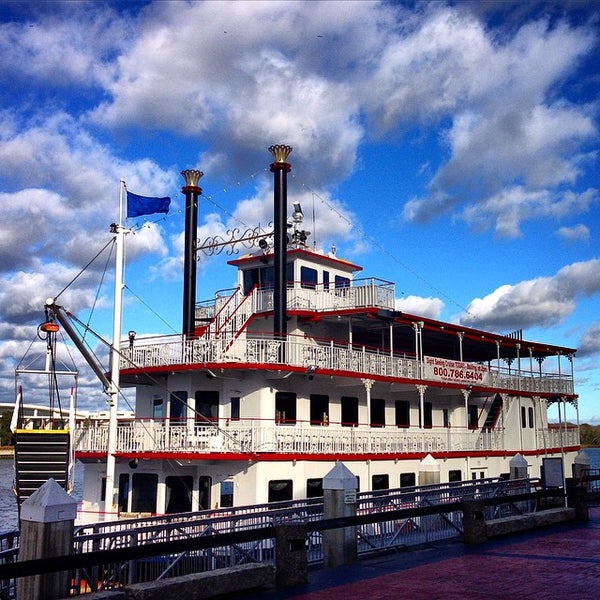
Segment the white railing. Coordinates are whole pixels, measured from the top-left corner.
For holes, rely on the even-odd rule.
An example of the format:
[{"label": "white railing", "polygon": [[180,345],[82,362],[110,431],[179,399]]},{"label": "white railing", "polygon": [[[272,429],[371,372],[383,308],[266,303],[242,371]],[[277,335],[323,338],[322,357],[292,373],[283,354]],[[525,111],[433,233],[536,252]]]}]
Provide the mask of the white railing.
[{"label": "white railing", "polygon": [[[210,425],[172,424],[166,421],[140,420],[118,427],[116,451],[130,453],[152,452],[205,453],[240,453],[259,454],[265,452],[303,454],[401,454],[425,452],[447,452],[504,450],[504,430],[424,429],[375,428],[345,427],[339,425],[317,426],[302,422],[291,425],[280,425],[251,420],[237,421],[224,421],[220,427],[217,423]],[[108,424],[93,424],[89,426],[78,426],[75,431],[74,442],[77,452],[106,452],[108,441]],[[579,430],[575,427],[563,428],[551,427],[537,430],[537,449],[579,446]]]},{"label": "white railing", "polygon": [[552,448],[571,447],[580,445],[580,433],[578,427],[564,425],[560,426],[556,425],[548,428],[537,431],[537,441],[538,447],[543,448],[545,447]]},{"label": "white railing", "polygon": [[[395,305],[395,284],[373,278],[362,280],[355,280],[351,287],[326,287],[322,284],[304,287],[298,282],[288,286],[286,294],[288,310],[312,310],[316,311],[333,310],[344,308],[357,308],[374,307],[393,310]],[[273,309],[273,289],[256,289],[252,292],[253,298],[253,307],[255,312],[261,312]]]},{"label": "white railing", "polygon": [[[249,338],[245,336],[223,335],[210,338],[187,339],[177,336],[137,339],[132,349],[126,345],[122,346],[121,368],[146,368],[187,364],[225,363],[238,362],[254,364],[285,364],[290,366],[352,372],[367,375],[387,376],[411,380],[423,378],[420,374],[418,361],[402,356],[385,354],[364,347],[360,348],[344,346],[331,342],[327,344],[319,343],[314,339],[289,336],[286,342],[269,338]],[[573,394],[573,379],[568,375],[540,374],[522,371],[519,376],[500,373],[493,367],[489,367],[486,376],[489,387],[508,390],[519,390],[537,393]]]},{"label": "white railing", "polygon": [[[305,454],[396,454],[477,450],[504,450],[503,430],[493,430],[488,432],[453,429],[417,429],[344,427],[340,425],[316,426],[301,422],[291,425],[280,425],[251,420],[237,421],[225,421],[222,425],[173,424],[166,421],[141,420],[117,427],[117,451],[129,453],[156,452],[201,453],[242,453],[259,454],[265,452]],[[77,452],[106,452],[108,440],[108,424],[93,424],[89,426],[77,426],[74,437]]]}]

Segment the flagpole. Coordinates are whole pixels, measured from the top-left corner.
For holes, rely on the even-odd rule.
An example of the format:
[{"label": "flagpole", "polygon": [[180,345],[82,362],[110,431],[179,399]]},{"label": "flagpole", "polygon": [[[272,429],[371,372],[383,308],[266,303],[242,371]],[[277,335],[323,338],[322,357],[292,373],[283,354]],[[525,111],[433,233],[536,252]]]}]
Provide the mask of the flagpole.
[{"label": "flagpole", "polygon": [[114,305],[113,324],[113,331],[110,360],[110,378],[111,384],[109,392],[109,427],[107,447],[106,481],[105,488],[105,513],[110,518],[114,513],[118,513],[117,506],[118,490],[115,489],[116,452],[117,446],[118,400],[120,389],[120,372],[119,367],[121,330],[122,326],[122,300],[124,284],[124,242],[123,211],[125,183],[122,179],[120,183],[119,206],[119,222],[111,228],[115,236],[116,249],[115,256]]}]

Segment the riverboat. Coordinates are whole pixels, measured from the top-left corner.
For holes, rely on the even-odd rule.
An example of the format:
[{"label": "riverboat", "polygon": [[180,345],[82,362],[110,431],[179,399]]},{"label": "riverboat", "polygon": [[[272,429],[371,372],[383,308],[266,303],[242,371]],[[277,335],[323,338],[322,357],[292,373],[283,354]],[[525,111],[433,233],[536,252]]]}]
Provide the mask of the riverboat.
[{"label": "riverboat", "polygon": [[[237,288],[218,292],[208,301],[195,302],[195,253],[199,248],[195,232],[199,171],[184,171],[186,203],[186,257],[182,335],[145,336],[132,332],[122,340],[119,324],[113,355],[117,363],[117,374],[104,380],[105,386],[135,387],[135,418],[122,422],[117,419],[78,421],[71,434],[75,457],[84,464],[82,521],[195,511],[323,496],[322,478],[341,460],[357,478],[359,491],[372,491],[434,483],[509,476],[514,459],[524,466],[522,476],[541,476],[546,458],[559,459],[562,476],[567,476],[580,447],[578,427],[564,423],[550,424],[547,412],[552,405],[564,416],[565,403],[577,404],[573,378],[575,349],[526,340],[520,331],[506,336],[397,310],[394,282],[360,276],[361,266],[309,244],[309,233],[302,229],[302,209],[296,201],[289,222],[285,174],[289,169],[285,147],[274,147],[274,231],[255,234],[256,245],[227,262],[237,273]],[[46,307],[49,320],[67,325],[67,312],[50,299]]]}]

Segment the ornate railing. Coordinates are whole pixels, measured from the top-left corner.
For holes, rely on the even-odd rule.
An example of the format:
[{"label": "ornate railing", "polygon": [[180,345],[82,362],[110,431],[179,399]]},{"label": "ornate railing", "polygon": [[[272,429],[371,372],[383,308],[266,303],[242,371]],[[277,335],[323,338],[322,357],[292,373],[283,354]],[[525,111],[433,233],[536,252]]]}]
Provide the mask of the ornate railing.
[{"label": "ornate railing", "polygon": [[[317,426],[302,422],[291,425],[279,425],[256,420],[229,421],[223,420],[212,425],[184,424],[173,424],[168,421],[140,420],[117,427],[117,451],[125,453],[158,452],[197,453],[239,453],[258,454],[266,452],[302,454],[394,454],[472,451],[485,451],[504,450],[504,430],[466,430],[457,428],[417,429],[343,427],[339,425]],[[73,440],[77,452],[106,452],[108,441],[108,424],[92,424],[88,426],[77,426]],[[554,428],[538,431],[538,448],[555,448],[579,445],[579,436],[577,428],[564,429],[559,437]]]},{"label": "ornate railing", "polygon": [[[235,337],[232,333],[218,337],[187,339],[177,335],[137,339],[133,348],[124,343],[121,349],[121,368],[146,368],[187,364],[224,363],[276,364],[283,362],[290,366],[345,371],[365,375],[378,375],[412,380],[429,378],[417,360],[406,356],[385,354],[373,349],[329,343],[325,344],[310,338],[288,336],[286,341],[275,340],[270,337]],[[486,367],[478,366],[479,382],[487,387],[508,390],[518,390],[539,393],[573,394],[573,383],[571,375],[540,374],[522,370],[519,375],[502,373],[492,366]]]}]

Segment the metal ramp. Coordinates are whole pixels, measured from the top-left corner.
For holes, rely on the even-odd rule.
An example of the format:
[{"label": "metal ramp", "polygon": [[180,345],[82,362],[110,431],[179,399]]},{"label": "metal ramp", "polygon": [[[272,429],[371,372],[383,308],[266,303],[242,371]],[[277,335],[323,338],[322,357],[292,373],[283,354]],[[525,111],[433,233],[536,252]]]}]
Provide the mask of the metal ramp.
[{"label": "metal ramp", "polygon": [[55,479],[58,484],[68,492],[70,453],[70,435],[68,430],[29,430],[19,429],[14,432],[15,466],[15,487],[19,506],[50,478]]}]

